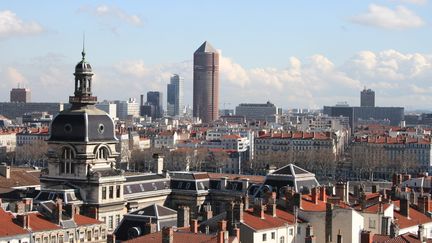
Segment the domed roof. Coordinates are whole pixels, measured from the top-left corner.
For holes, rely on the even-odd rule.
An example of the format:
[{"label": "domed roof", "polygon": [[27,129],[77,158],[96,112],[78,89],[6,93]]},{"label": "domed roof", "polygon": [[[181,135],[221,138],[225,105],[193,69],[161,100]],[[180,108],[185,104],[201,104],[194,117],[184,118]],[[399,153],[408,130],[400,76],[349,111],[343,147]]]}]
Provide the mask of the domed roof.
[{"label": "domed roof", "polygon": [[92,72],[92,68],[90,64],[85,59],[85,53],[83,50],[82,55],[82,59],[75,67],[75,73]]},{"label": "domed roof", "polygon": [[60,112],[53,120],[51,124],[51,135],[48,141],[77,142],[117,141],[114,128],[114,122],[107,113],[92,106],[86,106],[79,109],[71,109]]}]

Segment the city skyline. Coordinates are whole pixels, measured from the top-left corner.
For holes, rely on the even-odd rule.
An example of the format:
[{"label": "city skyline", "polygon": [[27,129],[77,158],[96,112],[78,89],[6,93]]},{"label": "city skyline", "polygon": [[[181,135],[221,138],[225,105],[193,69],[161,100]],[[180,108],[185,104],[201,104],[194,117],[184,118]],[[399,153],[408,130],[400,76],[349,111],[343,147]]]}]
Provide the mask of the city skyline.
[{"label": "city skyline", "polygon": [[[86,32],[87,57],[94,67],[96,94],[100,100],[128,99],[151,90],[158,90],[164,93],[171,75],[177,73],[185,78],[185,104],[192,104],[192,53],[198,45],[207,40],[219,48],[221,53],[220,70],[220,107],[233,107],[242,102],[263,103],[269,100],[283,108],[305,107],[316,108],[345,101],[354,106],[359,104],[358,92],[365,86],[376,91],[376,106],[403,106],[409,109],[427,109],[432,101],[430,79],[432,75],[432,49],[427,45],[432,39],[430,32],[431,17],[426,14],[431,11],[431,2],[423,0],[389,0],[348,3],[332,1],[311,6],[310,2],[306,3],[283,3],[261,4],[251,1],[246,7],[239,3],[230,3],[228,10],[225,2],[213,7],[214,13],[196,13],[198,8],[190,2],[175,3],[175,8],[166,8],[166,4],[160,3],[147,4],[143,3],[95,2],[91,5],[81,2],[67,3],[57,6],[52,4],[10,3],[0,6],[0,22],[5,23],[0,30],[0,48],[2,52],[0,74],[1,82],[0,101],[7,101],[10,89],[20,86],[32,89],[32,101],[66,101],[67,93],[73,86],[69,68],[79,58],[77,54],[81,47],[81,40],[76,38]],[[207,30],[197,31],[207,14],[209,18],[207,24],[214,28],[214,32]],[[175,41],[167,37],[180,33],[187,34]],[[164,11],[174,17],[163,21]],[[56,11],[42,11],[42,8],[55,8]],[[200,21],[192,22],[190,16]]]}]

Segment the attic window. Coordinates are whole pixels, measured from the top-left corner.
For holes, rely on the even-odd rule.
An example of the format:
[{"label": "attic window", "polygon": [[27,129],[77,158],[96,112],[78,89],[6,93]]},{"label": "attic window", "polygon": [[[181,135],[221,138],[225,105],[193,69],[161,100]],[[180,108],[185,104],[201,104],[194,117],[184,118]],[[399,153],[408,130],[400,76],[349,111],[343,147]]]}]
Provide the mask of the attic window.
[{"label": "attic window", "polygon": [[65,124],[64,127],[64,131],[67,133],[71,133],[72,132],[72,128],[71,124],[67,123],[69,124]]},{"label": "attic window", "polygon": [[104,125],[103,124],[99,124],[98,128],[98,132],[101,134],[105,133],[104,132]]}]

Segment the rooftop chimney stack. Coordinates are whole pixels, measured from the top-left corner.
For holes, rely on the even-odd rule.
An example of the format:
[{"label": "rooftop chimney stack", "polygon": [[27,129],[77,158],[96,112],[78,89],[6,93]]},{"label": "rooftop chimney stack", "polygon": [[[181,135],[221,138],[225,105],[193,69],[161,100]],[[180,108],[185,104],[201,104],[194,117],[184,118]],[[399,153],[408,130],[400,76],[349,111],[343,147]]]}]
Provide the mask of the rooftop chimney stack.
[{"label": "rooftop chimney stack", "polygon": [[423,243],[424,242],[425,242],[424,232],[424,228],[423,224],[419,224],[418,227],[418,240]]},{"label": "rooftop chimney stack", "polygon": [[177,213],[177,226],[180,227],[189,227],[190,215],[190,210],[188,206],[179,206]]},{"label": "rooftop chimney stack", "polygon": [[10,166],[9,166],[5,163],[1,163],[0,166],[0,175],[6,178],[6,179],[10,179]]},{"label": "rooftop chimney stack", "polygon": [[196,219],[192,219],[191,221],[190,228],[191,232],[195,234],[199,233],[198,232],[198,220]]},{"label": "rooftop chimney stack", "polygon": [[164,156],[161,154],[153,154],[153,156],[156,168],[156,173],[159,174],[163,174],[164,168]]},{"label": "rooftop chimney stack", "polygon": [[361,232],[361,236],[360,241],[362,243],[372,243],[373,237],[372,233],[369,231],[364,230]]},{"label": "rooftop chimney stack", "polygon": [[254,214],[262,219],[266,218],[265,217],[265,205],[263,205],[262,199],[257,199],[259,198],[255,199],[254,208],[253,213],[254,211]]},{"label": "rooftop chimney stack", "polygon": [[317,204],[318,204],[318,202],[320,191],[319,187],[315,187],[311,189],[311,191],[312,203]]},{"label": "rooftop chimney stack", "polygon": [[26,229],[30,229],[30,215],[27,213],[23,213],[25,214],[19,214],[15,217],[17,217],[17,220],[22,228]]},{"label": "rooftop chimney stack", "polygon": [[56,211],[53,213],[55,213],[54,217],[55,217],[56,224],[60,225],[61,220],[62,222],[62,218],[63,204],[62,199],[58,198],[57,200],[56,198],[55,205],[56,207],[54,211]]},{"label": "rooftop chimney stack", "polygon": [[410,212],[409,214],[410,208],[410,203],[408,199],[404,198],[400,200],[400,214],[408,218],[410,218]]},{"label": "rooftop chimney stack", "polygon": [[173,234],[173,228],[171,227],[164,227],[162,230],[162,243],[174,243]]},{"label": "rooftop chimney stack", "polygon": [[323,185],[320,189],[319,194],[319,200],[320,200],[326,203],[327,202],[327,198],[326,189]]}]

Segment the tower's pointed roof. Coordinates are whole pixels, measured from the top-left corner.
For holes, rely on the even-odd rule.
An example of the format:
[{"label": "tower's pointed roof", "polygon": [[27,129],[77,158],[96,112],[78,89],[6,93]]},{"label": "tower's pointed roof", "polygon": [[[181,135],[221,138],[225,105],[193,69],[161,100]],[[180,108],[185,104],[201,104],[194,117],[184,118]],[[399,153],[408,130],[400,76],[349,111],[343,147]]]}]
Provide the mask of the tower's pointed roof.
[{"label": "tower's pointed roof", "polygon": [[206,41],[194,52],[197,53],[201,53],[206,52],[211,53],[215,53],[218,51],[207,41]]}]

